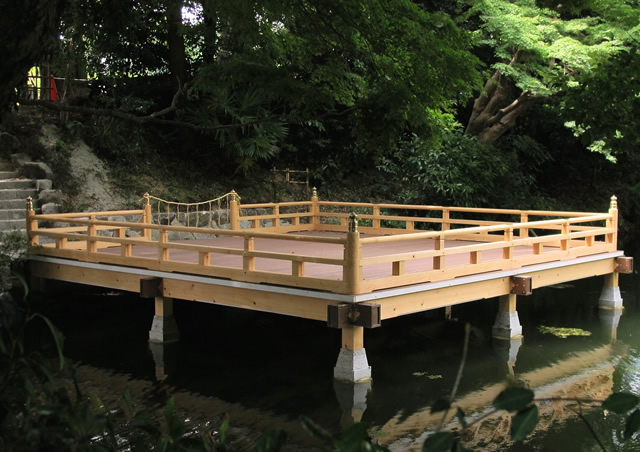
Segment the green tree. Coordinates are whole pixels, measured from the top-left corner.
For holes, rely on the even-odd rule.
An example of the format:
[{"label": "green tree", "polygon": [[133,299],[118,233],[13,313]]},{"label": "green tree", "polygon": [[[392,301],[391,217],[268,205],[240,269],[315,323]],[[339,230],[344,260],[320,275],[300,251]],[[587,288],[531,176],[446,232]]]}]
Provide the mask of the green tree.
[{"label": "green tree", "polygon": [[604,67],[615,70],[612,64],[636,45],[632,37],[639,22],[634,18],[637,13],[629,1],[623,0],[602,1],[598,0],[575,1],[561,4],[528,0],[481,0],[474,3],[464,16],[469,27],[480,24],[475,31],[478,47],[492,51],[488,62],[492,72],[484,88],[475,100],[472,113],[466,127],[466,133],[475,136],[484,143],[493,143],[514,126],[517,120],[535,104],[563,98],[568,92],[582,89],[586,80]]}]

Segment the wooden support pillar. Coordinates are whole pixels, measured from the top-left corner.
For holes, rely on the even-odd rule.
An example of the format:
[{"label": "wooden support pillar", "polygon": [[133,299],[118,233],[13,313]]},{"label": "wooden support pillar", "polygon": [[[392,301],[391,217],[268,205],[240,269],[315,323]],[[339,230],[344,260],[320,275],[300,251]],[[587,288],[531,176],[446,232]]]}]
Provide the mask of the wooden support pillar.
[{"label": "wooden support pillar", "polygon": [[165,344],[179,341],[180,336],[173,312],[173,299],[162,295],[163,290],[162,283],[162,279],[157,278],[140,279],[140,296],[144,298],[154,298],[155,308],[155,313],[149,335],[149,342],[156,343],[163,343]]},{"label": "wooden support pillar", "polygon": [[613,273],[605,275],[603,288],[599,300],[599,308],[604,309],[618,310],[623,309],[623,301],[619,287],[619,273],[628,274],[633,273],[633,258],[624,256],[615,258],[615,270]]},{"label": "wooden support pillar", "polygon": [[500,339],[508,339],[517,338],[522,336],[522,329],[516,309],[516,295],[512,293],[500,297],[499,302],[499,308],[495,322],[492,331],[492,337]]},{"label": "wooden support pillar", "polygon": [[342,327],[342,346],[334,370],[334,378],[341,381],[356,382],[366,381],[371,379],[371,368],[368,364],[366,353],[364,347],[364,328],[360,326],[349,326]]}]

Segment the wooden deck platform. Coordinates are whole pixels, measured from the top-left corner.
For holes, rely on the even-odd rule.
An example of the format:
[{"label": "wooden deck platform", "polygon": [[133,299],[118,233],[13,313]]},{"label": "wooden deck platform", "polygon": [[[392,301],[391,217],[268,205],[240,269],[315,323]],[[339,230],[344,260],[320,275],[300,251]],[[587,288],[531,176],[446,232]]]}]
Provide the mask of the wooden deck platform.
[{"label": "wooden deck platform", "polygon": [[161,224],[162,212],[154,213],[149,202],[141,210],[37,215],[29,208],[27,226],[31,246],[29,255],[32,276],[127,290],[156,297],[156,317],[171,316],[171,307],[158,299],[197,300],[324,321],[343,330],[343,349],[356,350],[362,347],[362,327],[376,327],[384,319],[485,298],[506,297],[500,310],[515,312],[515,295],[526,295],[538,287],[599,275],[608,275],[606,286],[617,290],[617,273],[628,271],[630,263],[617,248],[617,204],[614,197],[607,213],[527,211],[521,210],[355,203],[319,201],[315,193],[311,201],[292,203],[245,204],[241,207],[233,195],[228,207],[228,229]]}]

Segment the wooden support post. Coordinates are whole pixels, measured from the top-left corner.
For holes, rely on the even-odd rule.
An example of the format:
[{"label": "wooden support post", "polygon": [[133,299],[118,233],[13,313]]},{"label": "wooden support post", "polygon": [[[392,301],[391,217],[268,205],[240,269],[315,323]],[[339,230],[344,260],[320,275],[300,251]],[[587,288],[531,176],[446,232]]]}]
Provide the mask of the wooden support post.
[{"label": "wooden support post", "polygon": [[338,380],[353,382],[365,381],[371,379],[371,368],[368,364],[366,353],[364,347],[364,332],[363,327],[357,326],[346,326],[342,328],[342,346],[334,370],[334,378]]},{"label": "wooden support post", "polygon": [[356,213],[352,213],[349,218],[349,230],[344,250],[344,256],[343,279],[345,286],[345,293],[352,294],[359,294],[362,280],[361,254],[362,250],[362,246],[360,240],[360,234],[358,231],[358,221]]},{"label": "wooden support post", "polygon": [[149,342],[168,343],[179,341],[180,335],[173,313],[173,299],[171,298],[160,295],[155,295],[155,313],[151,328],[149,332]]},{"label": "wooden support post", "polygon": [[500,339],[510,339],[522,336],[522,329],[516,309],[516,294],[510,294],[499,297],[499,309],[492,331],[492,337]]},{"label": "wooden support post", "polygon": [[237,194],[233,189],[230,194],[229,208],[230,228],[232,230],[240,230],[240,211],[237,199]]}]

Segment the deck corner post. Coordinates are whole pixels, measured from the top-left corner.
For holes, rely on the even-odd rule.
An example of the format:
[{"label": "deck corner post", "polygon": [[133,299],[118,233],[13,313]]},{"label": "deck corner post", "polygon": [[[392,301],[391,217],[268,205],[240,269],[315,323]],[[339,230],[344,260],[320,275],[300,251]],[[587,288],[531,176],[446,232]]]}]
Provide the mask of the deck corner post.
[{"label": "deck corner post", "polygon": [[149,342],[166,344],[180,341],[180,334],[173,313],[173,299],[169,297],[165,297],[160,295],[155,295],[155,313],[150,331],[149,332]]},{"label": "deck corner post", "polygon": [[229,207],[229,211],[230,229],[233,230],[240,230],[240,212],[238,203],[237,198],[237,194],[234,189],[230,193]]},{"label": "deck corner post", "polygon": [[343,279],[345,286],[346,293],[351,294],[358,294],[361,290],[362,272],[361,268],[362,246],[360,240],[360,234],[358,230],[357,214],[351,213],[349,220],[349,231],[347,234],[344,252],[344,256]]},{"label": "deck corner post", "polygon": [[26,224],[27,238],[29,246],[39,246],[39,237],[37,234],[38,224],[37,220],[34,219],[35,215],[35,211],[33,205],[33,201],[32,197],[28,197],[26,201]]},{"label": "deck corner post", "polygon": [[492,337],[499,339],[512,339],[522,337],[522,329],[516,309],[516,294],[509,294],[500,297],[499,302],[499,310],[497,314],[495,322],[492,329]]},{"label": "deck corner post", "polygon": [[319,201],[316,187],[313,187],[312,191],[311,204],[310,211],[311,209],[311,219],[310,221],[313,226],[313,228],[315,231],[320,223],[319,208],[318,200]]},{"label": "deck corner post", "polygon": [[[142,223],[147,224],[153,224],[153,219],[150,201],[150,197],[149,193],[144,193],[144,202],[142,219]],[[151,240],[151,236],[152,232],[151,229],[144,228],[142,232],[142,237],[147,240]]]},{"label": "deck corner post", "polygon": [[617,310],[624,309],[623,302],[619,287],[619,272],[613,272],[604,276],[604,283],[599,300],[598,306],[600,309]]},{"label": "deck corner post", "polygon": [[341,381],[345,381],[354,383],[367,381],[371,379],[371,368],[368,363],[366,352],[363,345],[364,337],[364,328],[359,326],[346,326],[342,328],[342,344],[334,370],[334,379]]},{"label": "deck corner post", "polygon": [[611,215],[611,219],[607,221],[607,227],[611,228],[615,230],[612,234],[607,234],[607,241],[613,245],[613,250],[617,250],[618,222],[618,207],[617,198],[615,195],[611,197],[610,203],[610,207],[608,211],[609,215]]}]

